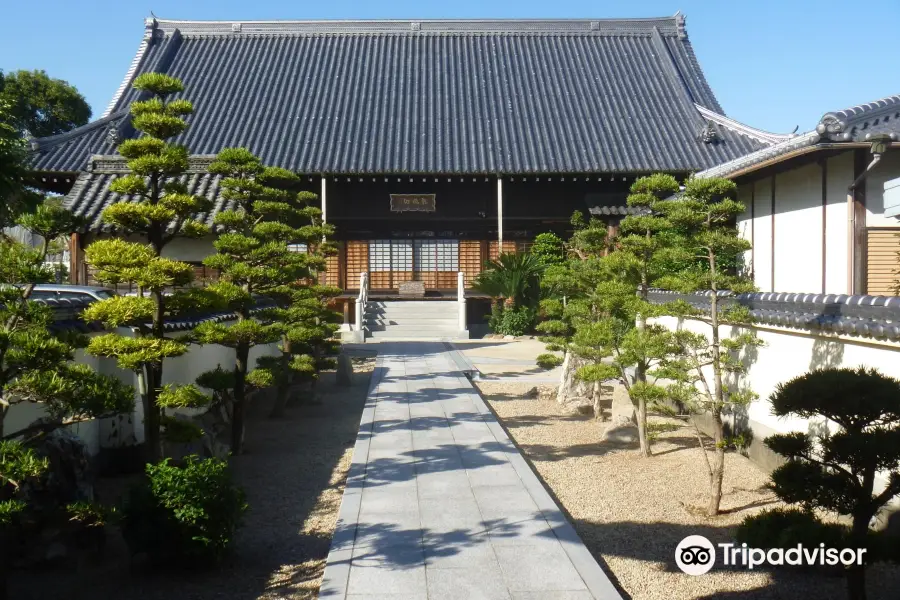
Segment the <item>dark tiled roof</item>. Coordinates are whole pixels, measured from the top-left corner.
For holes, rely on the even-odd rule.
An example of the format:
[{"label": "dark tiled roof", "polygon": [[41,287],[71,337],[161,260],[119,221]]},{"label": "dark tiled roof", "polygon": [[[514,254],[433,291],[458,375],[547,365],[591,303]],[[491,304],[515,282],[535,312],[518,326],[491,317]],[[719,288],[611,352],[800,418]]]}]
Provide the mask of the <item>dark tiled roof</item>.
[{"label": "dark tiled roof", "polygon": [[115,151],[117,141],[133,133],[130,127],[127,109],[106,116],[96,121],[71,131],[59,135],[31,140],[32,154],[32,165],[35,170],[41,172],[79,172],[86,168],[88,158],[95,153],[111,153]]},{"label": "dark tiled roof", "polygon": [[[120,195],[109,190],[110,183],[128,172],[125,160],[118,156],[94,156],[89,160],[88,169],[80,175],[64,200],[65,206],[75,214],[86,219],[85,231],[111,231],[111,227],[101,221],[101,214],[104,208],[118,201],[133,201],[133,197]],[[206,171],[213,156],[199,157],[191,157],[189,172],[180,180],[188,186],[188,194],[204,196],[214,202],[213,210],[206,214],[200,215],[200,219],[211,228],[214,215],[233,206],[222,198],[219,194],[221,176],[209,175]]]},{"label": "dark tiled roof", "polygon": [[824,115],[815,129],[824,139],[830,139],[836,141],[868,141],[873,136],[881,134],[887,134],[894,140],[900,140],[900,95],[895,95],[872,102]]},{"label": "dark tiled roof", "polygon": [[744,174],[762,166],[796,153],[814,151],[819,144],[830,144],[850,142],[868,142],[875,135],[886,135],[895,141],[900,140],[900,95],[894,95],[876,101],[823,115],[815,129],[800,135],[794,136],[770,146],[705,170],[696,175],[700,177],[729,177]]},{"label": "dark tiled roof", "polygon": [[[716,139],[702,142],[700,134],[712,121],[699,113],[698,106],[720,116],[721,110],[699,67],[684,28],[683,16],[655,19],[524,21],[457,21],[203,22],[149,20],[139,51],[108,112],[120,115],[138,95],[129,85],[135,74],[157,70],[183,79],[197,111],[180,140],[195,154],[213,154],[226,146],[247,146],[269,163],[304,173],[517,173],[694,171],[718,164],[768,145],[715,121]],[[59,170],[81,170],[91,153],[106,153],[100,132],[88,126],[75,135],[84,135],[83,151],[72,151],[52,163]]]},{"label": "dark tiled roof", "polygon": [[[856,295],[785,293],[747,293],[734,295],[729,291],[719,291],[717,295],[722,299],[719,305],[723,311],[729,304],[736,303],[748,309],[755,323],[881,339],[900,341],[900,297]],[[701,310],[709,310],[711,291],[686,294],[661,290],[650,290],[649,301],[661,304],[681,300]]]}]

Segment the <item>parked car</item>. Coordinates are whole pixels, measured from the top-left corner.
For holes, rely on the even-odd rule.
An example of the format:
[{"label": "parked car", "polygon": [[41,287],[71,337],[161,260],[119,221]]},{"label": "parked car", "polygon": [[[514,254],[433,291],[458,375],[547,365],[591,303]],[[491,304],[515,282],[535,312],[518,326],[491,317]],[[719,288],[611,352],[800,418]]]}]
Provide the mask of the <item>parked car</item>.
[{"label": "parked car", "polygon": [[107,299],[117,295],[116,291],[103,287],[60,284],[37,284],[34,288],[30,299],[39,300],[78,299],[80,300],[89,299],[90,301]]}]

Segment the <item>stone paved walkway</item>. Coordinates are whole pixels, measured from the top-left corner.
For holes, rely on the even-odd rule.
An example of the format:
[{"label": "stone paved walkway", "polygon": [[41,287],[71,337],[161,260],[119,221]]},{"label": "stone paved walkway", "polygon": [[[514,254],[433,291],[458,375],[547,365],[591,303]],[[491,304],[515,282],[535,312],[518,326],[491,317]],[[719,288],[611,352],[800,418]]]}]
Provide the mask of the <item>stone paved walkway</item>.
[{"label": "stone paved walkway", "polygon": [[440,342],[398,342],[379,343],[379,355],[364,412],[319,598],[406,600],[432,599],[613,600],[621,597],[512,443]]}]

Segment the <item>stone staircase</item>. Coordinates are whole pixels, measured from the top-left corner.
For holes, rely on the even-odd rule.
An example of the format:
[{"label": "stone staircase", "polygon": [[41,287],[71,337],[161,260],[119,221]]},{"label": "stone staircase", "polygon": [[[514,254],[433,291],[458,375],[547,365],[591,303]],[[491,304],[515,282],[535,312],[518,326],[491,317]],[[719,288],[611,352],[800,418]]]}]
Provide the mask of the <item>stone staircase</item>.
[{"label": "stone staircase", "polygon": [[454,339],[468,336],[467,331],[460,331],[458,327],[458,303],[454,300],[401,300],[391,301],[371,300],[366,304],[365,323],[366,337],[376,339]]}]

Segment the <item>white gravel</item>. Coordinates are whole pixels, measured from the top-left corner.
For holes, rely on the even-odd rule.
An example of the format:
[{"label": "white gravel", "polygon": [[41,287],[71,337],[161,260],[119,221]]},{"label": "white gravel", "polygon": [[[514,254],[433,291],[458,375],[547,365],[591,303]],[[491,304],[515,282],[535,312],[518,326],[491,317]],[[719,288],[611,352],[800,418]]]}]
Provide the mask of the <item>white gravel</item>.
[{"label": "white gravel", "polygon": [[[670,433],[663,433],[653,446],[654,458],[643,459],[633,450],[611,450],[598,442],[603,425],[589,417],[564,415],[554,400],[514,398],[505,389],[496,396],[486,396],[491,406],[568,514],[583,541],[628,595],[635,600],[676,600],[724,598],[745,600],[818,598],[835,599],[846,598],[844,578],[784,571],[772,572],[715,569],[706,575],[695,577],[683,574],[674,563],[674,550],[679,541],[690,534],[704,535],[714,543],[733,541],[735,526],[746,516],[778,504],[773,494],[763,487],[769,478],[744,456],[728,453],[722,507],[726,514],[710,520],[698,509],[706,504],[708,481],[703,459],[692,431],[685,427]],[[877,565],[869,569],[869,600],[897,600],[900,596],[900,566]]]}]

